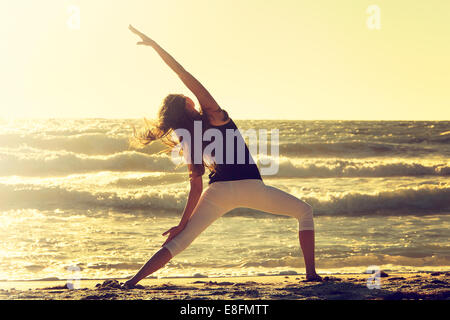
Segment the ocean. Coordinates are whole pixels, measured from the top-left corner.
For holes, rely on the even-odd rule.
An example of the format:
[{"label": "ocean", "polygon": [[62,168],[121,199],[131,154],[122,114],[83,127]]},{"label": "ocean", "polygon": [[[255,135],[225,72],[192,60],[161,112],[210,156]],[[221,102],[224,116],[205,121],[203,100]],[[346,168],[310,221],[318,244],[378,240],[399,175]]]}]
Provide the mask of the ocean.
[{"label": "ocean", "polygon": [[[125,278],[134,274],[161,246],[165,239],[161,234],[179,222],[189,191],[187,168],[173,163],[170,155],[155,154],[165,147],[157,142],[141,150],[129,149],[128,141],[133,125],[143,125],[142,119],[62,119],[14,120],[2,119],[0,123],[0,280],[83,279]],[[279,129],[279,169],[276,175],[263,176],[265,183],[289,192],[312,205],[314,209],[316,233],[316,262],[319,273],[362,273],[373,265],[385,270],[400,272],[450,270],[450,247],[449,238],[450,216],[450,121],[313,121],[235,120],[240,129]],[[154,275],[158,277],[197,277],[290,274],[304,274],[304,265],[299,246],[297,220],[244,208],[237,208],[226,214],[207,229],[185,250]],[[207,172],[203,178],[207,188]]]}]

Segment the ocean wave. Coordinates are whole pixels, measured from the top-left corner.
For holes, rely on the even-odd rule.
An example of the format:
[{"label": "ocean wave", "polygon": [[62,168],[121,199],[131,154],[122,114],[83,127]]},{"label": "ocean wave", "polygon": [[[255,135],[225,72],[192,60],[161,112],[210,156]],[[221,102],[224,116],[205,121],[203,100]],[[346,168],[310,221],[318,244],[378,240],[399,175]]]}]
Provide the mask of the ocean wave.
[{"label": "ocean wave", "polygon": [[[84,155],[110,155],[131,150],[128,142],[130,137],[122,134],[116,135],[94,132],[92,133],[86,133],[67,136],[49,136],[41,134],[4,134],[0,135],[0,146],[3,148],[16,148],[19,146],[50,151],[62,151],[71,152]],[[146,153],[154,153],[166,148],[158,140],[145,148]]]},{"label": "ocean wave", "polygon": [[341,157],[346,158],[350,157],[354,158],[377,157],[395,156],[402,157],[416,157],[420,155],[440,154],[441,155],[450,155],[448,148],[425,145],[406,144],[382,142],[360,141],[349,141],[347,142],[328,142],[306,143],[295,142],[279,144],[279,152],[281,156],[314,157]]},{"label": "ocean wave", "polygon": [[288,158],[280,158],[279,165],[279,169],[276,177],[312,178],[315,177],[322,178],[345,177],[375,177],[416,176],[446,176],[450,175],[450,167],[448,163],[444,162],[432,163],[434,164],[427,163],[399,161],[387,161],[369,160],[361,161],[334,159],[330,160],[318,159],[302,161],[298,164]]},{"label": "ocean wave", "polygon": [[402,188],[390,191],[382,191],[371,194],[367,194],[355,192],[348,192],[338,195],[330,195],[327,200],[318,199],[311,197],[303,197],[304,200],[313,206],[316,214],[355,216],[371,213],[383,215],[405,215],[427,213],[446,212],[450,211],[450,188],[446,187],[424,186],[417,188]]},{"label": "ocean wave", "polygon": [[13,175],[24,176],[52,176],[101,171],[172,171],[179,168],[172,161],[169,155],[164,154],[156,155],[150,155],[134,151],[128,151],[106,156],[85,156],[70,152],[45,152],[33,150],[35,152],[18,153],[4,152],[0,152],[0,176],[9,176]]},{"label": "ocean wave", "polygon": [[[250,129],[258,130],[279,128],[279,141],[280,154],[286,156],[319,157],[379,157],[392,156],[409,157],[424,156],[432,154],[450,156],[450,150],[449,145],[450,137],[447,133],[450,127],[447,121],[416,123],[418,122],[336,121],[237,121],[245,137],[245,130]],[[132,125],[140,125],[140,121],[129,120],[125,119],[120,120],[94,119],[62,120],[51,119],[47,120],[24,122],[16,122],[8,126],[0,126],[0,147],[14,148],[18,146],[26,146],[43,150],[60,151],[65,151],[89,155],[108,155],[129,150],[128,140],[132,133]],[[153,153],[165,147],[158,141],[145,148],[145,152]]]},{"label": "ocean wave", "polygon": [[162,186],[168,184],[177,183],[181,183],[186,182],[188,177],[187,172],[185,175],[181,174],[173,173],[167,173],[156,176],[145,176],[133,178],[118,178],[110,182],[109,186],[124,188],[144,187],[151,185],[157,185]]},{"label": "ocean wave", "polygon": [[[0,149],[0,176],[58,176],[103,171],[123,172],[127,171],[144,172],[183,172],[187,170],[183,165],[177,166],[168,154],[150,154],[134,151],[127,151],[105,156],[88,156],[71,152],[59,151],[47,151],[26,147],[10,150]],[[357,159],[304,159],[280,157],[278,161],[278,170],[274,176],[279,177],[311,178],[368,177],[423,176],[450,176],[450,167],[447,161],[438,161],[420,160],[408,161],[404,159],[395,161],[387,160],[367,159],[363,160]],[[263,163],[258,167],[262,168],[268,166]]]},{"label": "ocean wave", "polygon": [[58,209],[65,210],[108,210],[113,209],[121,212],[131,210],[165,209],[166,210],[181,210],[187,198],[187,191],[178,189],[158,190],[133,191],[126,194],[121,194],[114,192],[94,192],[70,189],[67,189],[60,186],[35,186],[25,185],[17,186],[0,184],[0,208],[8,210],[11,209],[23,209],[54,210]]},{"label": "ocean wave", "polygon": [[[187,199],[188,188],[147,188],[143,190],[139,189],[122,193],[112,191],[98,192],[70,189],[59,186],[19,185],[0,184],[0,208],[4,210],[14,209],[63,210],[115,210],[121,212],[127,212],[135,210],[144,211],[159,210],[178,211],[183,209]],[[337,195],[323,196],[307,195],[300,198],[313,206],[315,215],[340,215],[344,216],[381,215],[416,215],[442,213],[450,212],[450,188],[425,185],[418,188],[405,188],[389,191],[383,191],[372,194],[353,192],[348,192]],[[256,210],[244,208],[235,208],[230,215],[257,216],[265,217]]]}]

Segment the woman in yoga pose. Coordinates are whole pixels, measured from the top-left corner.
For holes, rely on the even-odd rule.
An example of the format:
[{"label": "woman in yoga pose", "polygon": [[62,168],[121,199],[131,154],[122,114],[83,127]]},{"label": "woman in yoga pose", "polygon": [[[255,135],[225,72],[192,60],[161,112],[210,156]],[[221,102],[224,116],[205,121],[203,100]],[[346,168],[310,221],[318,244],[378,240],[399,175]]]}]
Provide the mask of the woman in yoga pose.
[{"label": "woman in yoga pose", "polygon": [[[183,154],[187,155],[190,184],[189,196],[179,224],[164,233],[168,237],[164,244],[138,272],[123,285],[127,288],[132,288],[142,279],[160,269],[170,260],[189,246],[197,236],[217,219],[234,208],[245,207],[271,213],[295,217],[299,222],[299,240],[305,263],[307,281],[321,281],[321,277],[315,271],[313,209],[309,204],[283,191],[265,184],[262,179],[258,168],[244,142],[245,161],[236,161],[242,149],[238,150],[236,141],[243,142],[242,138],[234,122],[228,115],[227,111],[223,110],[200,82],[187,71],[170,55],[153,40],[129,25],[129,29],[142,39],[137,44],[152,47],[198,99],[201,111],[197,111],[194,103],[189,97],[179,94],[170,94],[164,100],[159,112],[158,124],[149,128],[140,135],[134,135],[134,139],[143,146],[157,139],[161,139],[171,147],[181,142]],[[179,133],[182,129],[194,136],[194,122],[202,124],[202,130],[211,129],[225,137],[226,130],[234,130],[234,139],[223,139],[223,148],[215,151],[228,161],[215,161],[208,163],[204,158],[204,145],[189,144]],[[206,165],[210,171],[208,188],[203,192],[202,176]],[[169,138],[174,132],[179,141]]]}]

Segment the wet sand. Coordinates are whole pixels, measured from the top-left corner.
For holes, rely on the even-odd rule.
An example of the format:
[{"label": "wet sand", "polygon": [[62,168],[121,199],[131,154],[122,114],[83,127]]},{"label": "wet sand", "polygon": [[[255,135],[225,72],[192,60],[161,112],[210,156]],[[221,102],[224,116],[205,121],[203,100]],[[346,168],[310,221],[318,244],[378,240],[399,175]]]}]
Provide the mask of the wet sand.
[{"label": "wet sand", "polygon": [[385,274],[380,279],[380,288],[369,289],[367,285],[368,274],[324,275],[324,282],[305,282],[304,275],[214,278],[167,278],[157,279],[152,278],[141,281],[138,288],[130,289],[119,288],[124,279],[98,280],[80,280],[78,289],[68,289],[65,281],[44,281],[0,282],[0,299],[7,300],[29,300],[33,299],[44,300],[131,300],[135,299],[146,300],[290,300],[384,300],[417,299],[450,300],[450,272],[435,272],[433,273],[409,273]]}]

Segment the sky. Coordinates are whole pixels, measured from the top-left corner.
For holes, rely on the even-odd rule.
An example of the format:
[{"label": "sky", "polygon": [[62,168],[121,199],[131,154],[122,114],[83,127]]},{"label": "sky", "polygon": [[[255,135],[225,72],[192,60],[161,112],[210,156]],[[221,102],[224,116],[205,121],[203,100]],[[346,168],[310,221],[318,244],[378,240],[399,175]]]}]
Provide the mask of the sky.
[{"label": "sky", "polygon": [[[0,118],[154,118],[165,96],[170,93],[187,94],[198,104],[194,96],[151,47],[137,46],[138,37],[128,30],[129,23],[148,35],[166,50],[205,86],[219,104],[235,119],[332,120],[450,120],[450,0],[370,0],[264,0],[38,0],[0,0]],[[372,5],[376,5],[374,12],[367,9]]]}]

